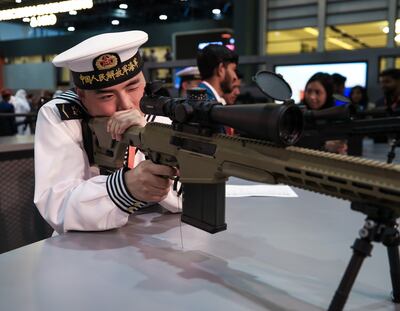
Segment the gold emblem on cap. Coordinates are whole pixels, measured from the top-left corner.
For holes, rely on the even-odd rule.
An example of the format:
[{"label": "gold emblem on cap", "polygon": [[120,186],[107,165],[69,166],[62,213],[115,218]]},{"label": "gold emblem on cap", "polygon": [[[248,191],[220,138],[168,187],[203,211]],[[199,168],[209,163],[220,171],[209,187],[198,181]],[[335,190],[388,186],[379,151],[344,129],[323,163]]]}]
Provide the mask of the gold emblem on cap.
[{"label": "gold emblem on cap", "polygon": [[113,68],[117,66],[118,64],[118,59],[115,55],[111,54],[103,54],[96,59],[95,64],[96,69],[100,70],[104,70]]}]

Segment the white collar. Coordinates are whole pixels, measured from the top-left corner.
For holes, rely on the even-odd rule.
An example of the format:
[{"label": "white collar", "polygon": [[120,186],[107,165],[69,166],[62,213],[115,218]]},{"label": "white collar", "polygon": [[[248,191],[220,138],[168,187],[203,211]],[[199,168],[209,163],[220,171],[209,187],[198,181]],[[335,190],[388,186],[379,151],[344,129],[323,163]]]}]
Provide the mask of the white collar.
[{"label": "white collar", "polygon": [[206,85],[211,91],[216,99],[216,101],[220,102],[222,105],[226,105],[226,103],[225,99],[220,96],[219,95],[216,91],[213,86],[206,81],[203,80],[202,83]]}]

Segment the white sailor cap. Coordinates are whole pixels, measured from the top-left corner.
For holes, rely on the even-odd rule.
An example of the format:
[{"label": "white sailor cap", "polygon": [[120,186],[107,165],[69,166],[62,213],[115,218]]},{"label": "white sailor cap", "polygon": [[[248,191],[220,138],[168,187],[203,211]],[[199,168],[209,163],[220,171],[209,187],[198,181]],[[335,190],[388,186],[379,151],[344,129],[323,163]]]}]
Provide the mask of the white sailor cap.
[{"label": "white sailor cap", "polygon": [[200,73],[198,67],[196,66],[191,66],[183,69],[175,74],[183,80],[181,81],[186,80],[201,79]]},{"label": "white sailor cap", "polygon": [[133,77],[141,71],[143,63],[138,48],[148,40],[148,34],[142,31],[134,30],[135,31],[116,32],[97,35],[87,39],[55,57],[52,63],[58,67],[65,67],[71,70],[74,83],[78,87],[82,89],[99,89],[109,87],[125,81]]}]

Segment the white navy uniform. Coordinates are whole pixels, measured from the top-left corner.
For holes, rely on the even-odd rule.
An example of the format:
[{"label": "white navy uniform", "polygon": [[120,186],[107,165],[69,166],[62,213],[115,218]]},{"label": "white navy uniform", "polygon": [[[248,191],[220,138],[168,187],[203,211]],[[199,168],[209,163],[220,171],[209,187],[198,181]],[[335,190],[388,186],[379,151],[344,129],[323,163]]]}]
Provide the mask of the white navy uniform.
[{"label": "white navy uniform", "polygon": [[[44,105],[39,111],[35,139],[35,203],[41,213],[48,223],[59,233],[71,230],[105,230],[120,227],[127,223],[128,217],[134,210],[134,203],[125,186],[122,177],[122,168],[110,176],[100,175],[97,167],[91,167],[84,147],[81,123],[82,119],[61,120],[58,104],[70,104],[64,98],[69,97],[71,101],[80,102],[78,97],[73,91],[68,91]],[[159,204],[173,212],[179,212],[178,199],[171,189],[167,198]],[[135,165],[144,160],[144,156],[141,152],[137,152],[134,161]]]},{"label": "white navy uniform", "polygon": [[[123,226],[128,220],[129,215],[146,204],[136,199],[130,194],[123,178],[123,171],[128,168],[122,168],[109,175],[100,175],[98,169],[90,166],[89,159],[84,146],[82,130],[82,117],[86,112],[76,93],[72,91],[68,91],[44,105],[39,111],[36,128],[35,141],[35,190],[34,201],[41,214],[52,227],[59,233],[74,230],[94,231],[111,229]],[[125,32],[100,35],[95,40],[89,39],[62,54],[52,62],[59,66],[66,66],[71,70],[75,85],[83,89],[99,89],[120,83],[130,78],[141,71],[141,60],[137,48],[147,40],[147,34],[140,31]],[[179,211],[179,203],[177,198],[171,190],[167,198],[159,204],[173,212]],[[144,160],[144,155],[138,151],[135,157],[135,165]],[[108,66],[88,70],[93,60],[93,67],[97,61]],[[95,50],[99,56],[95,58]],[[109,59],[115,63],[110,64]]]}]

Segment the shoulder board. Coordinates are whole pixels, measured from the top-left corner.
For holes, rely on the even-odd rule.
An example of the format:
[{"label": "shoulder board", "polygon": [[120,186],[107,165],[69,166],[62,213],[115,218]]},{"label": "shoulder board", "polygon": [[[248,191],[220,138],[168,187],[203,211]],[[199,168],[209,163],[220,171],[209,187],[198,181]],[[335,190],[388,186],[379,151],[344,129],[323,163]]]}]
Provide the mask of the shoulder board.
[{"label": "shoulder board", "polygon": [[72,90],[69,90],[61,94],[56,97],[58,99],[62,99],[66,101],[66,103],[62,103],[56,104],[56,105],[58,109],[62,120],[82,119],[87,116],[87,112],[85,110],[82,106],[81,102],[77,94]]},{"label": "shoulder board", "polygon": [[62,120],[82,119],[87,115],[86,113],[80,105],[75,103],[58,103],[60,104],[56,104],[56,105],[58,109]]}]

